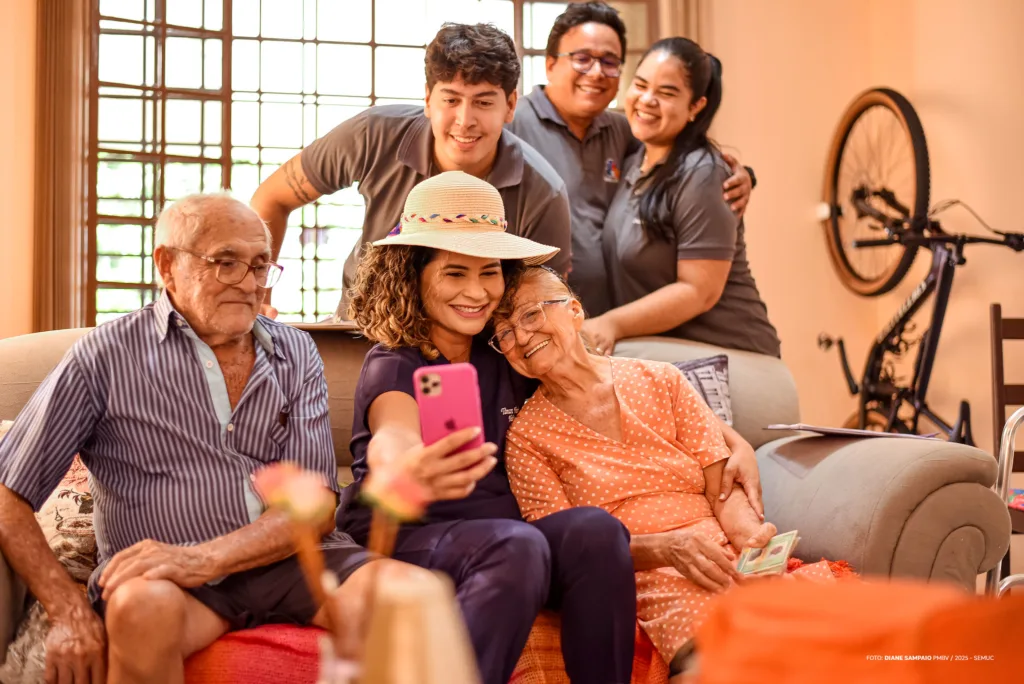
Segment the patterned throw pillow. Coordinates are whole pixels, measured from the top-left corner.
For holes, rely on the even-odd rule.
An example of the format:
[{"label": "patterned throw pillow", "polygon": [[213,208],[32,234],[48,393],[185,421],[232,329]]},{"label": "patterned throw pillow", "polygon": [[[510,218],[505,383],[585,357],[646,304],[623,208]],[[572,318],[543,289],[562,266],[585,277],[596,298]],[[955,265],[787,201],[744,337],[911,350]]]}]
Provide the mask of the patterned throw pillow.
[{"label": "patterned throw pillow", "polygon": [[[85,594],[89,576],[95,567],[97,550],[92,519],[92,500],[88,484],[88,472],[76,455],[72,466],[35,516],[53,552],[79,586],[80,590]],[[24,616],[13,641],[8,648],[5,661],[0,668],[0,682],[32,682],[43,681],[45,674],[45,658],[44,641],[49,629],[46,613],[38,602],[33,601]],[[10,421],[0,422],[0,440],[11,425]]]},{"label": "patterned throw pillow", "polygon": [[731,426],[733,422],[733,416],[729,385],[728,358],[724,353],[712,357],[682,362],[677,362],[673,364],[682,371],[692,385],[712,410],[722,421]]}]

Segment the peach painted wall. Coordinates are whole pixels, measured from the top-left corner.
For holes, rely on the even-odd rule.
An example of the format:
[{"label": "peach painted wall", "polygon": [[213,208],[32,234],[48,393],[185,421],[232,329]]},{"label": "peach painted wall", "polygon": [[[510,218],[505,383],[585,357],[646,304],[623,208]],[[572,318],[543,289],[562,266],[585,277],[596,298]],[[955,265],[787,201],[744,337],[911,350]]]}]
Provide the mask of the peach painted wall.
[{"label": "peach painted wall", "polygon": [[0,280],[0,338],[32,332],[33,212],[36,31],[36,0],[4,0],[0,5],[0,91],[5,99],[0,105],[0,243],[5,260]]},{"label": "peach painted wall", "polygon": [[783,356],[796,378],[804,420],[826,424],[840,424],[851,412],[854,404],[843,384],[836,355],[819,351],[815,343],[821,331],[847,336],[853,357],[862,359],[866,345],[864,332],[874,326],[876,303],[849,294],[834,275],[814,210],[821,194],[823,167],[834,126],[847,102],[870,82],[870,64],[864,57],[864,36],[869,30],[869,18],[858,0],[777,0],[768,4],[735,0],[715,0],[702,5],[709,12],[701,26],[701,41],[723,61],[724,98],[714,132],[718,141],[756,169],[759,182],[746,218],[748,249],[754,275],[783,342]]},{"label": "peach painted wall", "polygon": [[[861,365],[869,338],[886,322],[915,283],[913,274],[895,293],[876,299],[857,298],[844,290],[828,264],[824,241],[812,212],[819,196],[827,146],[843,108],[858,91],[877,85],[889,85],[906,95],[918,110],[928,139],[931,161],[932,201],[953,197],[966,201],[996,228],[1024,232],[1024,219],[1017,207],[1024,185],[1024,136],[1022,132],[1024,49],[1018,35],[1024,24],[1024,4],[1010,0],[776,0],[771,3],[716,0],[704,3],[708,16],[700,31],[703,42],[723,60],[726,93],[716,132],[719,140],[734,147],[758,172],[759,184],[748,218],[748,240],[754,272],[783,340],[783,353],[798,382],[804,417],[810,421],[838,424],[855,406],[842,384],[836,357],[815,349],[817,331],[826,330],[846,337],[855,367]],[[932,406],[951,419],[961,397],[971,402],[976,440],[981,448],[991,449],[991,387],[988,303],[1001,301],[1006,315],[1024,316],[1024,254],[983,247],[968,251],[968,263],[958,273],[929,395]],[[1011,381],[1024,382],[1024,344],[1008,347],[1007,372]],[[955,210],[945,219],[946,228],[957,231],[980,231],[968,214]],[[914,267],[916,276],[927,272],[927,258],[922,256]]]}]

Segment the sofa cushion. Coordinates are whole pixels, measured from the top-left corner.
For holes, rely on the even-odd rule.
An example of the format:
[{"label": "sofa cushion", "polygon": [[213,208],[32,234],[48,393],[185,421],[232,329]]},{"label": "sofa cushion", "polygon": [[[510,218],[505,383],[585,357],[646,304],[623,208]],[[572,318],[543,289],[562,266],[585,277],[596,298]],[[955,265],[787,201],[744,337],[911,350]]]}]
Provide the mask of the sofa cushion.
[{"label": "sofa cushion", "polygon": [[0,420],[14,420],[41,382],[59,362],[74,343],[92,329],[81,328],[24,335],[0,340]]},{"label": "sofa cushion", "polygon": [[794,379],[781,359],[750,352],[727,349],[681,339],[662,337],[644,337],[622,340],[616,344],[615,355],[620,356],[670,362],[679,362],[725,354],[729,361],[729,385],[735,430],[756,448],[781,436],[777,433],[763,428],[774,423],[799,423],[799,405]]},{"label": "sofa cushion", "polygon": [[[53,552],[84,593],[90,575],[96,566],[96,545],[92,520],[92,501],[88,485],[88,473],[77,455],[70,469],[36,514],[36,518]],[[6,658],[0,670],[0,681],[42,681],[45,674],[45,654],[43,641],[50,627],[45,613],[37,602],[33,601],[7,649]],[[11,422],[0,422],[0,440],[10,426]]]},{"label": "sofa cushion", "polygon": [[221,637],[205,649],[194,654],[185,663],[185,679],[188,684],[219,684],[225,682],[244,682],[248,684],[276,684],[280,682],[299,684],[316,684],[319,673],[319,639],[325,632],[319,628],[288,625],[264,625],[257,628],[231,632]]},{"label": "sofa cushion", "polygon": [[712,357],[687,361],[677,362],[673,364],[682,371],[690,383],[716,416],[728,425],[732,426],[733,422],[729,383],[728,356],[721,354]]}]

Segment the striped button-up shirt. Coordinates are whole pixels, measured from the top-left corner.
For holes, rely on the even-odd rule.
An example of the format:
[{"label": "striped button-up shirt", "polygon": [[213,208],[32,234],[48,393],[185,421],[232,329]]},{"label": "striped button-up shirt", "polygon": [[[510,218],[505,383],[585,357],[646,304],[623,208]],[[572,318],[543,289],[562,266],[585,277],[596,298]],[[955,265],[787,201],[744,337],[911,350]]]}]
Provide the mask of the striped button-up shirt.
[{"label": "striped button-up shirt", "polygon": [[[329,427],[326,383],[321,359],[309,334],[260,316],[253,327],[256,361],[239,403],[232,411],[225,382],[213,350],[194,333],[164,292],[154,304],[99,327],[77,341],[37,390],[0,444],[0,482],[25,499],[38,511],[79,453],[90,474],[99,562],[146,538],[179,545],[197,544],[229,533],[255,521],[264,508],[252,488],[251,473],[267,464],[285,459],[320,474],[338,492],[335,461]],[[336,531],[324,540],[326,546],[352,544],[348,536]]]}]

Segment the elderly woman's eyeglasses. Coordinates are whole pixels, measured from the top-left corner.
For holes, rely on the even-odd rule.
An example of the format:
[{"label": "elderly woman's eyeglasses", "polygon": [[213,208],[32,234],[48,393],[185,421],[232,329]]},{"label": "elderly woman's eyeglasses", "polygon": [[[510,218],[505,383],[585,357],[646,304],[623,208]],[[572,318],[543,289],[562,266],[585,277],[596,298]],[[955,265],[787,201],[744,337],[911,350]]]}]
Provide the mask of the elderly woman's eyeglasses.
[{"label": "elderly woman's eyeglasses", "polygon": [[546,317],[544,307],[550,305],[567,303],[572,299],[564,298],[541,301],[525,310],[509,327],[497,332],[489,339],[488,344],[497,351],[503,354],[510,352],[516,344],[515,333],[516,328],[529,332],[537,331],[546,323]]},{"label": "elderly woman's eyeglasses", "polygon": [[218,281],[227,285],[236,285],[240,283],[246,278],[250,271],[254,273],[257,286],[266,289],[270,289],[278,282],[283,271],[283,267],[274,262],[266,262],[262,264],[254,265],[235,259],[217,258],[180,248],[173,248],[177,251],[183,252],[207,262],[216,268],[216,276]]},{"label": "elderly woman's eyeglasses", "polygon": [[623,61],[617,57],[613,56],[596,57],[588,52],[581,50],[572,52],[558,53],[557,57],[569,56],[573,69],[581,74],[588,74],[592,69],[595,62],[600,62],[600,69],[604,76],[611,78],[617,78],[621,75],[622,69]]}]

